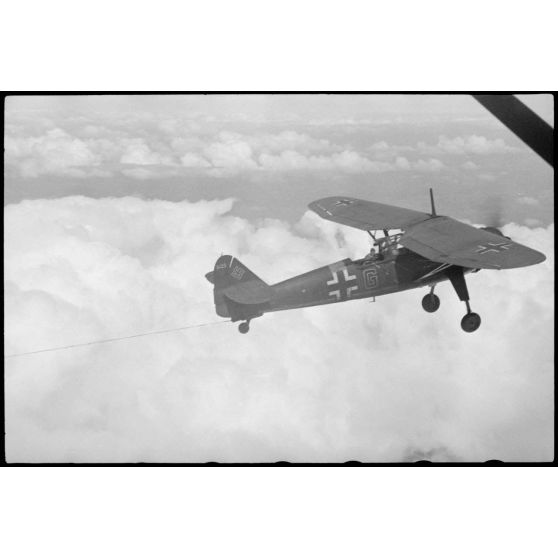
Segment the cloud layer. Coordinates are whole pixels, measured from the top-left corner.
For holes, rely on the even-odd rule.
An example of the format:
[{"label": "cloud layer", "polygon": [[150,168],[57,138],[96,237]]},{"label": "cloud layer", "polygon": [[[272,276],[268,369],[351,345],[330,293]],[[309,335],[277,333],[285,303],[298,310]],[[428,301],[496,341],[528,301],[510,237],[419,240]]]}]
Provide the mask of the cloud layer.
[{"label": "cloud layer", "polygon": [[[41,119],[34,113],[27,116],[8,111],[5,139],[5,166],[14,176],[29,179],[44,176],[68,176],[78,178],[124,176],[140,180],[188,175],[194,173],[218,178],[245,172],[291,172],[295,171],[356,174],[412,171],[419,173],[448,170],[443,158],[448,156],[475,157],[518,152],[523,148],[508,145],[504,139],[472,134],[450,138],[442,135],[435,144],[411,141],[403,145],[392,144],[379,138],[369,146],[355,145],[345,133],[332,134],[332,126],[310,126],[308,131],[268,125],[273,131],[234,122],[213,123],[209,118],[158,119],[149,114],[119,115],[110,120],[99,121],[94,114],[76,117],[57,118],[56,123],[48,118]],[[382,128],[376,123],[369,125],[368,133],[375,137]],[[351,131],[360,130],[353,125]]]},{"label": "cloud layer", "polygon": [[[436,315],[428,315],[420,308],[421,290],[376,299],[269,315],[254,321],[249,335],[242,336],[229,324],[7,360],[5,373],[7,458],[11,461],[315,461],[488,460],[545,460],[553,457],[553,226],[539,230],[509,224],[503,232],[546,253],[548,261],[532,268],[500,272],[480,272],[469,279],[473,308],[481,314],[484,323],[476,334],[466,335],[458,325],[464,310],[449,284],[438,287],[443,306]],[[5,349],[12,353],[216,320],[210,285],[203,277],[221,253],[233,253],[265,280],[275,282],[341,258],[362,256],[369,244],[361,232],[327,223],[308,213],[294,226],[278,220],[251,222],[229,215],[232,199],[194,203],[74,197],[65,199],[25,201],[5,208]],[[213,148],[213,156],[246,158],[254,146],[242,150]],[[127,156],[150,161],[151,153],[132,141]],[[81,144],[73,144],[76,160],[92,156]],[[73,145],[60,134],[58,145]],[[317,152],[310,150],[303,155],[311,160]]]}]

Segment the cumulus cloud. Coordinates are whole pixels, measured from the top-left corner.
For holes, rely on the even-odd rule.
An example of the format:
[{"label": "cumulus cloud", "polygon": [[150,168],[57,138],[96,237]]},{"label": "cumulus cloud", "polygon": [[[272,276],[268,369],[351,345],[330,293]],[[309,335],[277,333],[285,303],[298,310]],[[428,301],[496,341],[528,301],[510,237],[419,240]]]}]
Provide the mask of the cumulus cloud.
[{"label": "cumulus cloud", "polygon": [[351,173],[370,172],[384,172],[393,169],[393,166],[387,163],[378,161],[373,161],[365,157],[354,151],[347,150],[329,155],[303,155],[295,151],[289,150],[283,152],[278,155],[272,155],[264,153],[259,157],[259,162],[262,168],[268,170],[337,170]]},{"label": "cumulus cloud", "polygon": [[528,196],[520,196],[517,201],[522,204],[530,206],[538,206],[540,202],[539,201],[538,199]]},{"label": "cumulus cloud", "polygon": [[415,147],[408,145],[394,145],[390,144],[384,140],[375,142],[371,145],[369,149],[373,156],[381,160],[392,159],[396,158],[404,153],[411,153],[417,150]]},{"label": "cumulus cloud", "polygon": [[444,169],[445,166],[440,160],[433,158],[426,160],[419,159],[418,161],[414,161],[410,162],[407,158],[400,156],[396,158],[395,167],[400,170],[411,170],[425,172],[437,172]]},{"label": "cumulus cloud", "polygon": [[486,137],[477,135],[470,135],[463,137],[459,136],[454,138],[449,138],[445,136],[440,136],[437,145],[430,145],[420,141],[417,146],[418,150],[424,153],[433,154],[446,154],[461,155],[470,154],[481,155],[509,153],[518,151],[518,148],[506,144],[504,140],[499,138],[493,139],[487,139]]},{"label": "cumulus cloud", "polygon": [[291,150],[295,150],[303,154],[321,152],[339,148],[326,139],[314,137],[306,133],[302,133],[291,130],[284,130],[274,134],[267,133],[259,134],[242,134],[227,132],[220,133],[221,137],[230,137],[247,141],[254,149],[268,153],[276,153]]},{"label": "cumulus cloud", "polygon": [[88,167],[98,165],[100,161],[99,157],[89,148],[85,142],[72,136],[59,128],[55,128],[40,136],[22,137],[5,136],[5,160],[7,164],[14,163],[18,165],[22,176],[33,177],[46,173],[55,174],[62,174],[79,177],[86,174],[83,167]]},{"label": "cumulus cloud", "polygon": [[120,159],[120,162],[125,164],[140,165],[171,165],[174,163],[171,157],[165,155],[152,150],[147,144],[145,140],[141,138],[135,138],[124,142],[126,148]]},{"label": "cumulus cloud", "polygon": [[6,130],[6,166],[25,178],[35,178],[41,175],[65,175],[80,178],[95,176],[111,176],[116,173],[140,180],[173,176],[192,171],[218,177],[253,171],[281,172],[286,171],[303,171],[351,173],[377,173],[391,171],[435,172],[444,168],[443,162],[436,158],[407,159],[401,155],[414,152],[414,147],[391,145],[382,139],[363,152],[346,143],[335,143],[328,139],[289,129],[271,133],[259,130],[248,133],[227,130],[213,131],[166,121],[155,124],[152,117],[138,115],[135,121],[120,117],[114,122],[101,125],[91,123],[87,118],[66,119],[65,124],[73,129],[71,133],[58,127],[45,130],[38,135],[30,135],[23,124],[9,124]]},{"label": "cumulus cloud", "polygon": [[253,158],[253,151],[251,147],[247,142],[233,138],[227,138],[223,141],[215,142],[206,147],[203,152],[205,156],[211,163],[215,167],[219,167],[237,169],[254,169],[257,165]]},{"label": "cumulus cloud", "polygon": [[445,168],[445,166],[440,160],[433,158],[429,158],[431,159],[425,160],[420,159],[414,163],[413,168],[420,171],[432,172],[436,172],[441,170]]},{"label": "cumulus cloud", "polygon": [[[314,461],[487,460],[545,460],[553,457],[553,227],[535,229],[509,224],[503,232],[546,253],[548,261],[530,268],[499,272],[479,272],[468,279],[473,308],[484,317],[480,331],[468,336],[458,328],[464,309],[448,284],[437,288],[443,305],[436,315],[426,314],[419,305],[424,291],[411,291],[378,298],[374,304],[364,301],[270,314],[254,321],[249,335],[242,336],[229,324],[7,360],[5,369],[6,443],[8,461]],[[361,256],[368,248],[368,238],[359,231],[324,221],[309,212],[295,225],[276,220],[252,222],[231,215],[232,200],[175,203],[128,198],[103,199],[73,198],[27,201],[5,207],[5,350],[12,353],[215,320],[211,287],[204,277],[220,253],[232,253],[270,283],[343,258]]]},{"label": "cumulus cloud", "polygon": [[461,165],[461,168],[465,170],[478,170],[479,168],[479,166],[475,163],[472,161],[467,161]]}]

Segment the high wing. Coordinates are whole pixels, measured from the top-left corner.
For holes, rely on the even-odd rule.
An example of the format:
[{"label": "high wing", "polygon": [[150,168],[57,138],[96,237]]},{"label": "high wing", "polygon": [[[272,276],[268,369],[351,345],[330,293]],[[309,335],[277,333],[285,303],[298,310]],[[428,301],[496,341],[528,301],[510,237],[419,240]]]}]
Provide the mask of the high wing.
[{"label": "high wing", "polygon": [[309,204],[309,208],[325,219],[363,230],[402,229],[406,232],[398,241],[410,250],[430,260],[444,264],[479,269],[505,269],[528,266],[543,262],[547,258],[541,253],[504,237],[460,222],[448,217],[435,215],[384,204],[345,197],[329,197],[317,200]]},{"label": "high wing", "polygon": [[346,197],[328,197],[311,202],[308,207],[321,217],[328,220],[363,230],[405,229],[430,218],[430,214],[389,205]]},{"label": "high wing", "polygon": [[399,240],[402,245],[424,257],[436,262],[470,268],[489,269],[507,269],[528,266],[543,262],[546,258],[544,254],[504,237],[460,222],[446,216],[437,216],[408,228],[405,233]]}]

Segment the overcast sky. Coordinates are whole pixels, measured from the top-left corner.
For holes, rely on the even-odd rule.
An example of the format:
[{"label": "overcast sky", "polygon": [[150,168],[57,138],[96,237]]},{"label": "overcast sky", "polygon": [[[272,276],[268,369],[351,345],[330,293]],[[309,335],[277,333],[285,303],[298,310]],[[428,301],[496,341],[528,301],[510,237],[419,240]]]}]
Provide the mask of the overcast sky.
[{"label": "overcast sky", "polygon": [[[231,253],[271,283],[348,256],[359,257],[369,248],[364,234],[320,220],[305,209],[310,200],[327,195],[342,194],[427,210],[429,186],[435,189],[438,212],[481,224],[500,224],[506,234],[547,254],[547,262],[529,269],[478,273],[469,279],[473,307],[484,319],[479,331],[468,336],[458,327],[464,309],[449,284],[439,287],[443,307],[432,316],[420,308],[421,290],[365,301],[268,315],[253,322],[250,333],[243,337],[229,324],[153,337],[7,360],[5,373],[7,449],[11,461],[316,461],[487,460],[545,460],[553,457],[553,169],[468,96],[261,96],[39,97],[7,99],[5,135],[5,350],[12,353],[216,320],[210,284],[203,277],[220,253]],[[553,121],[551,96],[524,98],[545,120]]]}]

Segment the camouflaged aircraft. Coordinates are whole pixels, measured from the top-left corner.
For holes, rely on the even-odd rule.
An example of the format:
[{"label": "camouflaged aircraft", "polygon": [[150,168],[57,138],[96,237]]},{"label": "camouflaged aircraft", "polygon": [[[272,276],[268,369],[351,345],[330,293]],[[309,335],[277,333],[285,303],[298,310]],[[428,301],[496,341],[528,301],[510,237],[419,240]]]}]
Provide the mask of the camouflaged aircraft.
[{"label": "camouflaged aircraft", "polygon": [[[542,253],[515,242],[494,227],[474,227],[445,216],[436,214],[433,195],[430,189],[431,214],[348,197],[328,197],[310,203],[308,207],[324,219],[366,231],[373,238],[374,244],[369,254],[358,260],[345,259],[269,286],[233,256],[225,255],[218,258],[213,271],[205,275],[214,286],[214,300],[217,314],[222,317],[230,317],[232,322],[242,321],[238,328],[241,333],[248,333],[251,320],[269,312],[321,305],[373,297],[427,286],[431,291],[422,298],[422,309],[432,313],[439,309],[440,301],[434,290],[437,283],[449,280],[461,301],[465,302],[467,311],[460,324],[464,332],[474,332],[479,328],[481,320],[479,315],[471,311],[465,275],[483,269],[499,270],[528,266],[543,262],[546,258]],[[384,237],[377,237],[380,230]]]}]

